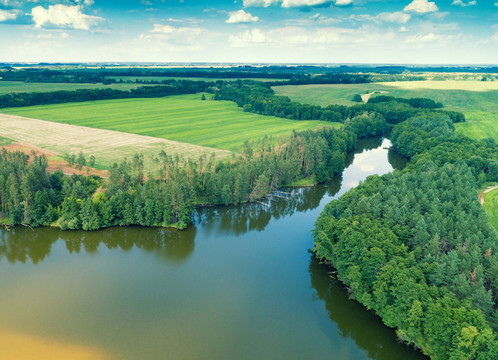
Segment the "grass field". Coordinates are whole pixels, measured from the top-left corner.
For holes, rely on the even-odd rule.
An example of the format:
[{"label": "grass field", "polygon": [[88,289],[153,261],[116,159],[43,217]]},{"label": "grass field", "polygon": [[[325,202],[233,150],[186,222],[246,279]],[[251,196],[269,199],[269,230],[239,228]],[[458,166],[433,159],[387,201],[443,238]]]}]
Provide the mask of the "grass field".
[{"label": "grass field", "polygon": [[0,146],[8,145],[8,144],[12,143],[12,140],[8,138],[5,138],[0,136]]},{"label": "grass field", "polygon": [[[214,78],[192,77],[178,77],[156,76],[109,76],[106,78],[114,79],[118,82],[121,78],[125,82],[135,82],[136,78],[142,81],[148,81],[153,80],[158,81],[169,80],[173,79],[174,80],[179,80],[202,81],[216,81],[220,80],[225,81],[234,81],[239,80],[238,78]],[[242,80],[253,80],[266,82],[273,81],[285,81],[288,79],[282,79],[260,78],[239,78]]]},{"label": "grass field", "polygon": [[273,87],[278,95],[288,96],[294,101],[324,106],[332,104],[349,105],[357,104],[351,100],[355,94],[363,94],[373,92],[387,92],[390,96],[403,97],[424,97],[433,99],[444,104],[446,109],[460,111],[466,115],[467,123],[456,124],[457,133],[464,134],[479,139],[487,137],[498,139],[498,82],[464,81],[411,81],[407,82],[374,83],[346,85],[309,85]]},{"label": "grass field", "polygon": [[237,151],[246,139],[257,140],[267,135],[282,135],[287,134],[293,129],[299,130],[326,125],[338,127],[342,124],[313,121],[298,121],[258,115],[244,112],[232,102],[224,101],[201,100],[200,94],[148,99],[126,99],[50,105],[20,108],[2,109],[1,112],[32,118],[102,129],[112,130],[173,140],[194,144],[233,151]]},{"label": "grass field", "polygon": [[498,231],[498,189],[496,189],[492,191],[485,194],[484,195],[484,208],[490,217],[490,221],[491,225],[495,227]]},{"label": "grass field", "polygon": [[44,153],[51,152],[46,156],[62,155],[66,153],[77,154],[82,151],[88,159],[93,154],[96,158],[97,168],[105,168],[114,163],[122,161],[126,156],[129,160],[137,153],[143,154],[147,164],[151,155],[157,156],[162,149],[169,155],[175,156],[179,155],[196,159],[204,153],[208,155],[214,152],[217,158],[225,158],[232,155],[229,151],[211,148],[153,137],[65,124],[21,117],[13,115],[0,114],[0,135],[13,140],[21,148],[26,147]]},{"label": "grass field", "polygon": [[59,91],[63,90],[72,91],[79,89],[85,89],[108,88],[122,90],[129,90],[140,86],[144,86],[144,84],[115,84],[109,85],[95,84],[63,83],[29,83],[13,81],[0,81],[0,95],[11,93],[30,92],[44,92]]}]

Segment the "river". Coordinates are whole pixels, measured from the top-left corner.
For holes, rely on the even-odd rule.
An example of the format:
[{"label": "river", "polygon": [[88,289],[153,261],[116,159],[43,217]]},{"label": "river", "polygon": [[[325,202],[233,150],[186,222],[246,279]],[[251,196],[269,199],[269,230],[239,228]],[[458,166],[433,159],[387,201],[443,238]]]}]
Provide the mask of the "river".
[{"label": "river", "polygon": [[329,269],[316,261],[310,250],[313,245],[311,233],[314,222],[325,205],[370,175],[387,173],[404,165],[404,159],[388,149],[389,140],[375,138],[360,141],[357,153],[348,157],[348,166],[342,175],[321,186],[291,190],[291,199],[274,199],[268,208],[258,204],[200,209],[195,216],[195,224],[182,232],[153,228],[115,228],[94,232],[17,228],[10,231],[0,230],[0,358],[73,359],[319,359],[426,359],[422,355],[397,341],[393,330],[386,328],[374,314],[348,298],[346,290],[328,274]]}]

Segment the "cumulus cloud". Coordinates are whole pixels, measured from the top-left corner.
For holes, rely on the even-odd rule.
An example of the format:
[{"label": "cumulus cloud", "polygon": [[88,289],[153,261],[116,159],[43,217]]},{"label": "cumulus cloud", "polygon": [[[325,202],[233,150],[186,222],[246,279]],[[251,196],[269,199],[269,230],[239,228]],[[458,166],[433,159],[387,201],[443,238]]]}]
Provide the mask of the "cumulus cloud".
[{"label": "cumulus cloud", "polygon": [[404,11],[408,12],[423,13],[435,12],[439,10],[435,2],[431,2],[427,0],[414,0],[404,8]]},{"label": "cumulus cloud", "polygon": [[[477,1],[473,0],[474,1],[470,1],[467,3],[463,2],[465,1],[459,0],[454,0],[452,3],[452,5],[460,6],[463,7],[472,6],[477,4]],[[496,6],[496,3],[495,4]]]},{"label": "cumulus cloud", "polygon": [[41,6],[38,6],[32,9],[31,15],[35,23],[35,27],[38,28],[50,26],[58,27],[71,28],[81,30],[87,30],[103,21],[104,19],[100,17],[84,14],[81,5],[66,5],[58,4],[56,5],[50,5],[47,10]]},{"label": "cumulus cloud", "polygon": [[281,6],[285,8],[300,7],[312,7],[323,6],[333,4],[337,6],[347,6],[352,4],[354,0],[243,0],[243,7],[268,7],[274,5],[281,4]]},{"label": "cumulus cloud", "polygon": [[243,11],[245,10],[238,10],[240,11],[230,12],[229,14],[229,18],[224,22],[229,23],[247,23],[256,22],[260,19],[256,16],[252,16],[250,13]]},{"label": "cumulus cloud", "polygon": [[0,22],[6,21],[9,20],[13,20],[17,18],[18,12],[19,11],[13,10],[4,10],[0,9]]}]

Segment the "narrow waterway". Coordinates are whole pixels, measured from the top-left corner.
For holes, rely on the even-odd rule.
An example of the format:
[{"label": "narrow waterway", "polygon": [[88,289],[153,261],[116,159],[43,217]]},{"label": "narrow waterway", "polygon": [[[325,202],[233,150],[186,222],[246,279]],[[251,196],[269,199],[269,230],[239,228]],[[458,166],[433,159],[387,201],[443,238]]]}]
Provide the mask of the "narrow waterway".
[{"label": "narrow waterway", "polygon": [[310,251],[313,245],[311,234],[314,222],[326,203],[342,194],[371,174],[383,174],[403,166],[405,161],[387,148],[390,141],[376,138],[361,141],[357,153],[348,158],[349,165],[342,175],[321,186],[291,190],[291,198],[272,201],[269,208],[258,204],[200,209],[195,217],[195,225],[182,232],[133,227],[108,229],[96,232],[63,232],[58,230],[17,228],[10,231],[0,230],[0,358],[73,359],[356,359],[423,359],[423,356],[397,341],[393,330],[386,328],[376,316],[348,298],[346,290],[328,274],[329,269],[316,261]]}]

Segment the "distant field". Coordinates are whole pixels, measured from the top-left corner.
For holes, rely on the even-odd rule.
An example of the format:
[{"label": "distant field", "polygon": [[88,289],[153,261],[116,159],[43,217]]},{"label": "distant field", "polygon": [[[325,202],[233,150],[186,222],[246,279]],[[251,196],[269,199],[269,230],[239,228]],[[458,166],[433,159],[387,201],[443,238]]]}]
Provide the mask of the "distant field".
[{"label": "distant field", "polygon": [[289,96],[294,101],[324,106],[332,104],[349,105],[357,104],[351,100],[355,94],[386,91],[389,95],[399,97],[424,97],[433,99],[444,104],[446,109],[461,111],[466,115],[467,123],[461,124],[456,124],[457,132],[478,139],[489,137],[498,138],[498,82],[464,81],[411,81],[407,82],[374,83],[346,85],[307,85],[274,87],[275,92],[279,95]]},{"label": "distant field", "polygon": [[129,90],[141,86],[145,86],[142,84],[115,84],[109,85],[95,84],[63,83],[29,83],[13,81],[0,81],[0,95],[8,94],[13,92],[17,93],[22,92],[46,92],[66,90],[71,91],[79,89],[85,89],[108,88],[122,90]]},{"label": "distant field", "polygon": [[204,153],[208,155],[215,153],[217,158],[225,158],[231,155],[230,151],[216,149],[153,137],[65,124],[21,117],[13,115],[0,114],[0,135],[11,139],[22,146],[36,150],[47,150],[55,154],[64,155],[65,153],[76,154],[82,151],[88,159],[92,154],[96,157],[97,163],[100,167],[107,167],[115,162],[120,162],[126,157],[130,160],[136,152],[144,155],[147,164],[151,156],[157,156],[161,150],[172,156],[178,155],[195,159]]},{"label": "distant field", "polygon": [[490,222],[498,231],[498,189],[496,189],[484,195],[484,208],[490,217]]},{"label": "distant field", "polygon": [[130,133],[151,136],[221,149],[237,151],[246,139],[257,140],[267,135],[282,135],[287,134],[294,129],[299,130],[326,125],[339,127],[341,124],[315,121],[298,121],[258,115],[244,112],[232,102],[224,101],[201,100],[201,94],[145,99],[125,99],[63,104],[18,108],[2,109],[1,112],[32,118]]},{"label": "distant field", "polygon": [[220,80],[225,81],[248,80],[253,80],[266,82],[271,81],[285,81],[288,79],[282,79],[260,78],[214,78],[192,77],[181,77],[149,76],[107,76],[107,78],[114,79],[118,82],[121,78],[125,82],[135,82],[135,80],[145,81],[156,80],[154,81],[172,80],[170,79],[177,80],[204,81],[208,82],[211,81],[216,81]]}]

